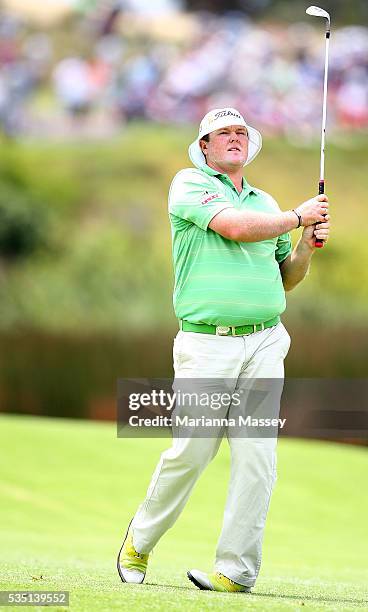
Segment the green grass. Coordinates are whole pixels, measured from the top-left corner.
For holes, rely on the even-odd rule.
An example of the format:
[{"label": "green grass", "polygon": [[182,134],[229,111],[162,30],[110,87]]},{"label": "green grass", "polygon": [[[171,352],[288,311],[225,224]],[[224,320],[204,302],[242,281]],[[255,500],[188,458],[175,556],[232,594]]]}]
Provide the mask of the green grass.
[{"label": "green grass", "polygon": [[130,440],[115,438],[115,425],[89,422],[23,417],[2,416],[0,420],[1,442],[0,475],[0,589],[70,590],[72,612],[124,610],[219,610],[224,607],[231,610],[343,610],[368,609],[366,550],[368,505],[366,485],[368,455],[365,449],[328,443],[284,439],[280,441],[278,466],[279,478],[273,497],[266,530],[263,565],[253,595],[228,595],[199,591],[186,579],[186,570],[192,567],[210,570],[221,524],[229,470],[229,456],[227,446],[223,444],[217,457],[204,473],[182,515],[174,526],[162,539],[153,552],[145,585],[122,585],[115,569],[116,553],[127,524],[144,494],[160,452],[169,445],[168,439]]}]

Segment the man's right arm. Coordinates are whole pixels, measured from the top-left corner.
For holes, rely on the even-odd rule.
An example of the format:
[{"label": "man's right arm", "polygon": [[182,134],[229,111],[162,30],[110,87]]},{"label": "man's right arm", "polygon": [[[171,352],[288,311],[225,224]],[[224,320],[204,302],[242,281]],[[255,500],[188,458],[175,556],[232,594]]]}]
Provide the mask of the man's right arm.
[{"label": "man's right arm", "polygon": [[[226,238],[232,240],[239,242],[255,242],[277,237],[289,231],[298,227],[299,222],[298,217],[293,210],[277,213],[270,214],[261,212],[238,210],[234,208],[226,208],[213,217],[208,226],[211,229]],[[295,209],[301,217],[301,225],[306,226],[312,225],[317,222],[324,222],[324,213],[328,212],[328,199],[326,195],[319,195],[307,201],[300,205]]]}]

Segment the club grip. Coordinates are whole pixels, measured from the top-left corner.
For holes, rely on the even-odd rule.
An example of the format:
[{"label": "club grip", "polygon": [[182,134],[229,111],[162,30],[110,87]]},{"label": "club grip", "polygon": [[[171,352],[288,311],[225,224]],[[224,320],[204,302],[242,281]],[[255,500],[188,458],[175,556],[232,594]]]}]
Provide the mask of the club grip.
[{"label": "club grip", "polygon": [[[324,187],[325,185],[324,180],[320,180],[319,183],[319,195],[324,194]],[[315,241],[315,247],[318,248],[322,248],[324,245],[324,241],[316,238]]]}]

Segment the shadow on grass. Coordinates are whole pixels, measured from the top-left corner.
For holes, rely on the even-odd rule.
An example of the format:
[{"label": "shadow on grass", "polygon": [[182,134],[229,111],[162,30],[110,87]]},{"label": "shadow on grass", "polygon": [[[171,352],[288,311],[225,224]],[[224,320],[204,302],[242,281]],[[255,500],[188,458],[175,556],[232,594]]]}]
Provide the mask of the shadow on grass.
[{"label": "shadow on grass", "polygon": [[165,584],[161,583],[153,583],[145,582],[145,586],[155,587],[155,588],[159,587],[164,588],[168,588],[172,590],[182,590],[195,592],[199,590],[200,589],[195,589],[195,587],[191,586],[188,584],[188,586],[174,585]]},{"label": "shadow on grass", "polygon": [[[329,597],[322,597],[310,595],[286,595],[269,592],[254,592],[250,593],[234,593],[238,596],[246,596],[291,600],[299,600],[313,602],[344,604],[352,604],[358,606],[362,606],[367,604],[368,600],[351,598]],[[146,582],[145,586],[167,588],[172,590],[189,591],[194,593],[203,591],[194,588],[189,585],[188,586],[172,585],[160,583],[150,583]],[[219,593],[223,595],[225,593]]]}]

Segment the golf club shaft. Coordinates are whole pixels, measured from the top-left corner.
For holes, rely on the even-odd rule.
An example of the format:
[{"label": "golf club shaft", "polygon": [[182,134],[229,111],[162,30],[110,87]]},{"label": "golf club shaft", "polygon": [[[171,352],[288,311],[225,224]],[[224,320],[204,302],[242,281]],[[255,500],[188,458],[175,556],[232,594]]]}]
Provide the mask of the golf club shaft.
[{"label": "golf club shaft", "polygon": [[[320,164],[319,194],[324,194],[325,181],[324,180],[325,152],[325,141],[326,127],[327,105],[327,96],[328,74],[329,46],[330,35],[330,31],[326,31],[325,59],[324,75],[323,98],[322,126],[321,133],[321,141]],[[324,246],[324,241],[316,238],[315,245],[318,249]]]}]

